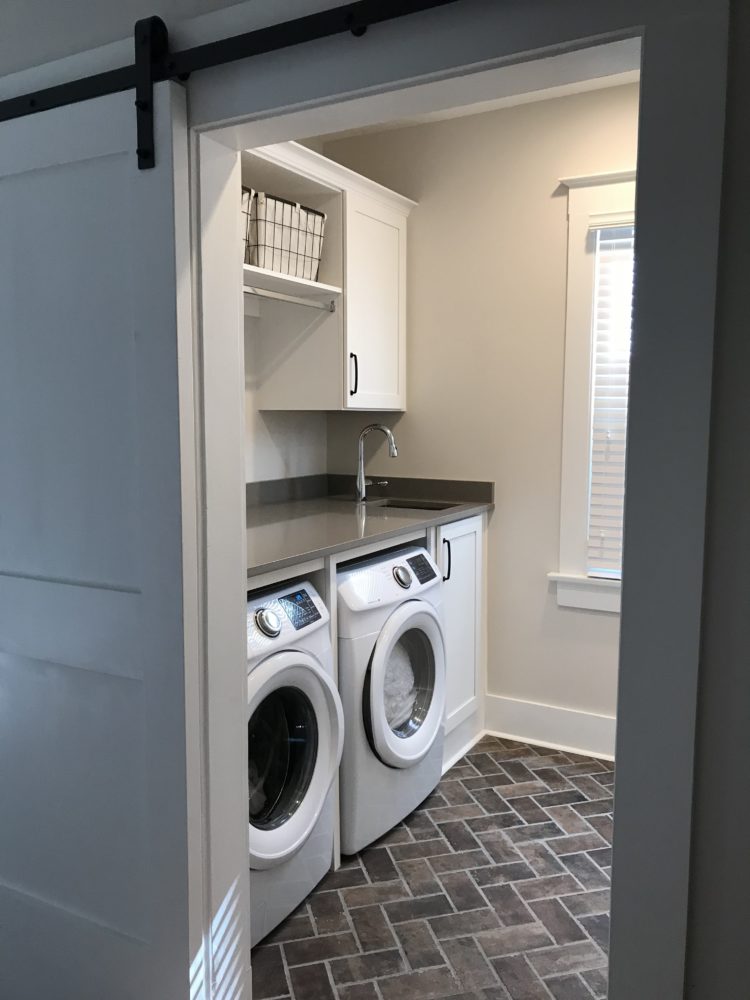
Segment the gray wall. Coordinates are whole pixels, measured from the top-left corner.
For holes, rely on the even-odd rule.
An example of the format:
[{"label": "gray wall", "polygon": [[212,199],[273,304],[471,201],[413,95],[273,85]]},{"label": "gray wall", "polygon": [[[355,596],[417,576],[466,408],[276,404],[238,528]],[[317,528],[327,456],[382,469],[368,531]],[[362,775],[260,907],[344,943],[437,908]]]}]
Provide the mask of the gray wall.
[{"label": "gray wall", "polygon": [[232,6],[231,0],[103,0],[97,3],[90,0],[65,0],[64,4],[52,0],[30,3],[19,0],[4,0],[2,7],[2,31],[0,35],[0,76],[116,41],[131,35],[136,20],[158,13],[169,25],[177,19],[189,18]]},{"label": "gray wall", "polygon": [[57,0],[2,0],[2,30],[0,34],[0,77],[131,37],[135,20],[153,15],[161,16],[179,43],[184,21],[226,9],[228,26],[226,34],[299,16],[314,10],[339,6],[344,0],[255,0],[249,3],[237,3],[232,0],[65,0],[61,3]]},{"label": "gray wall", "polygon": [[[493,480],[497,489],[497,506],[489,528],[489,692],[495,695],[609,716],[615,715],[619,615],[558,607],[547,573],[558,570],[567,240],[567,192],[557,184],[560,177],[632,168],[635,164],[639,87],[632,85],[513,107],[469,117],[368,134],[326,143],[325,154],[420,202],[409,217],[407,413],[384,416],[398,439],[399,458],[390,460],[381,444],[368,461],[368,472],[381,478],[389,475]],[[328,463],[330,472],[351,473],[355,462],[357,436],[368,416],[359,413],[328,416]]]},{"label": "gray wall", "polygon": [[750,828],[750,798],[747,793],[750,762],[750,624],[747,570],[750,560],[750,394],[747,389],[750,364],[747,283],[750,272],[750,186],[750,134],[747,127],[747,109],[750,104],[750,8],[738,1],[733,7],[727,140],[722,219],[721,266],[714,376],[711,472],[706,550],[704,619],[696,761],[696,785],[686,997],[693,1000],[748,997],[747,917],[750,894],[750,854],[747,841]]}]

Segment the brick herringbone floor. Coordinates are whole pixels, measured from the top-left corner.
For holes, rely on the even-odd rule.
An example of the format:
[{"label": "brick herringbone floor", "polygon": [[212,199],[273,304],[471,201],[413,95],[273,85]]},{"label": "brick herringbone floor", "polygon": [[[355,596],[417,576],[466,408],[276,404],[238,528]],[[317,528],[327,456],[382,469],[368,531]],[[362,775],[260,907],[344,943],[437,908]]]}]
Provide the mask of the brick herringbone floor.
[{"label": "brick herringbone floor", "polygon": [[487,736],[447,773],[434,794],[388,835],[329,875],[300,908],[253,952],[253,1000],[287,997],[296,1000],[427,1000],[461,996],[465,1000],[588,1000],[606,997],[606,979],[614,764]]}]

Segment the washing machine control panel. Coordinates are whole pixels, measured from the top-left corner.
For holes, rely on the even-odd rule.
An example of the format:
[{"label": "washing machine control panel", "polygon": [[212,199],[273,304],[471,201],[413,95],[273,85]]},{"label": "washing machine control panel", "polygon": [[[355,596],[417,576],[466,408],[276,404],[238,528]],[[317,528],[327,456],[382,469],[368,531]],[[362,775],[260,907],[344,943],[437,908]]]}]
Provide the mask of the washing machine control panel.
[{"label": "washing machine control panel", "polygon": [[279,603],[295,630],[299,630],[321,619],[321,614],[310,596],[306,590],[302,589],[279,598]]},{"label": "washing machine control panel", "polygon": [[437,574],[428,560],[424,555],[419,554],[408,558],[407,561],[420,584],[424,584],[435,578]]}]

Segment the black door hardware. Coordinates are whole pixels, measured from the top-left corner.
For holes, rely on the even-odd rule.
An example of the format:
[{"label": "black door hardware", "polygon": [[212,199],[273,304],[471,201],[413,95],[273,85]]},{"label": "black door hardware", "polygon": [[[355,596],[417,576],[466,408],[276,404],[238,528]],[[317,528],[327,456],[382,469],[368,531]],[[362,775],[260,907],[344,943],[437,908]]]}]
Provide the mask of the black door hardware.
[{"label": "black door hardware", "polygon": [[356,0],[358,1],[231,37],[217,40],[175,53],[169,53],[167,27],[159,17],[150,17],[136,22],[134,35],[136,56],[134,64],[82,78],[24,95],[0,101],[0,122],[135,88],[136,92],[138,169],[152,168],[155,163],[152,99],[153,84],[169,80],[185,80],[194,72],[344,33],[362,38],[370,26],[454,3],[458,0]]},{"label": "black door hardware", "polygon": [[443,581],[445,582],[449,581],[451,577],[452,567],[452,552],[451,543],[449,539],[444,539],[443,542],[447,547],[448,559],[448,565],[446,574],[443,577]]}]

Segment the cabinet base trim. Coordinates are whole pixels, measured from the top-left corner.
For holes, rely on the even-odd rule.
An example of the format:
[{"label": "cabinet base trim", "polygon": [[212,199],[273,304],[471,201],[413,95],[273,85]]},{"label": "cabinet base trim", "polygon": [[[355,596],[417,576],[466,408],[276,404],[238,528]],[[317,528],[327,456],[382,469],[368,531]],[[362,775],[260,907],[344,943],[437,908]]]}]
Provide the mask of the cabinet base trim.
[{"label": "cabinet base trim", "polygon": [[590,755],[610,760],[614,760],[616,719],[613,717],[488,694],[485,706],[485,726],[489,734],[555,749]]},{"label": "cabinet base trim", "polygon": [[465,720],[446,734],[444,743],[443,770],[443,775],[480,740],[485,733],[482,724],[480,712]]},{"label": "cabinet base trim", "polygon": [[446,736],[451,733],[467,719],[478,712],[479,708],[479,698],[475,695],[469,699],[450,715],[446,717],[445,724],[445,728]]}]

